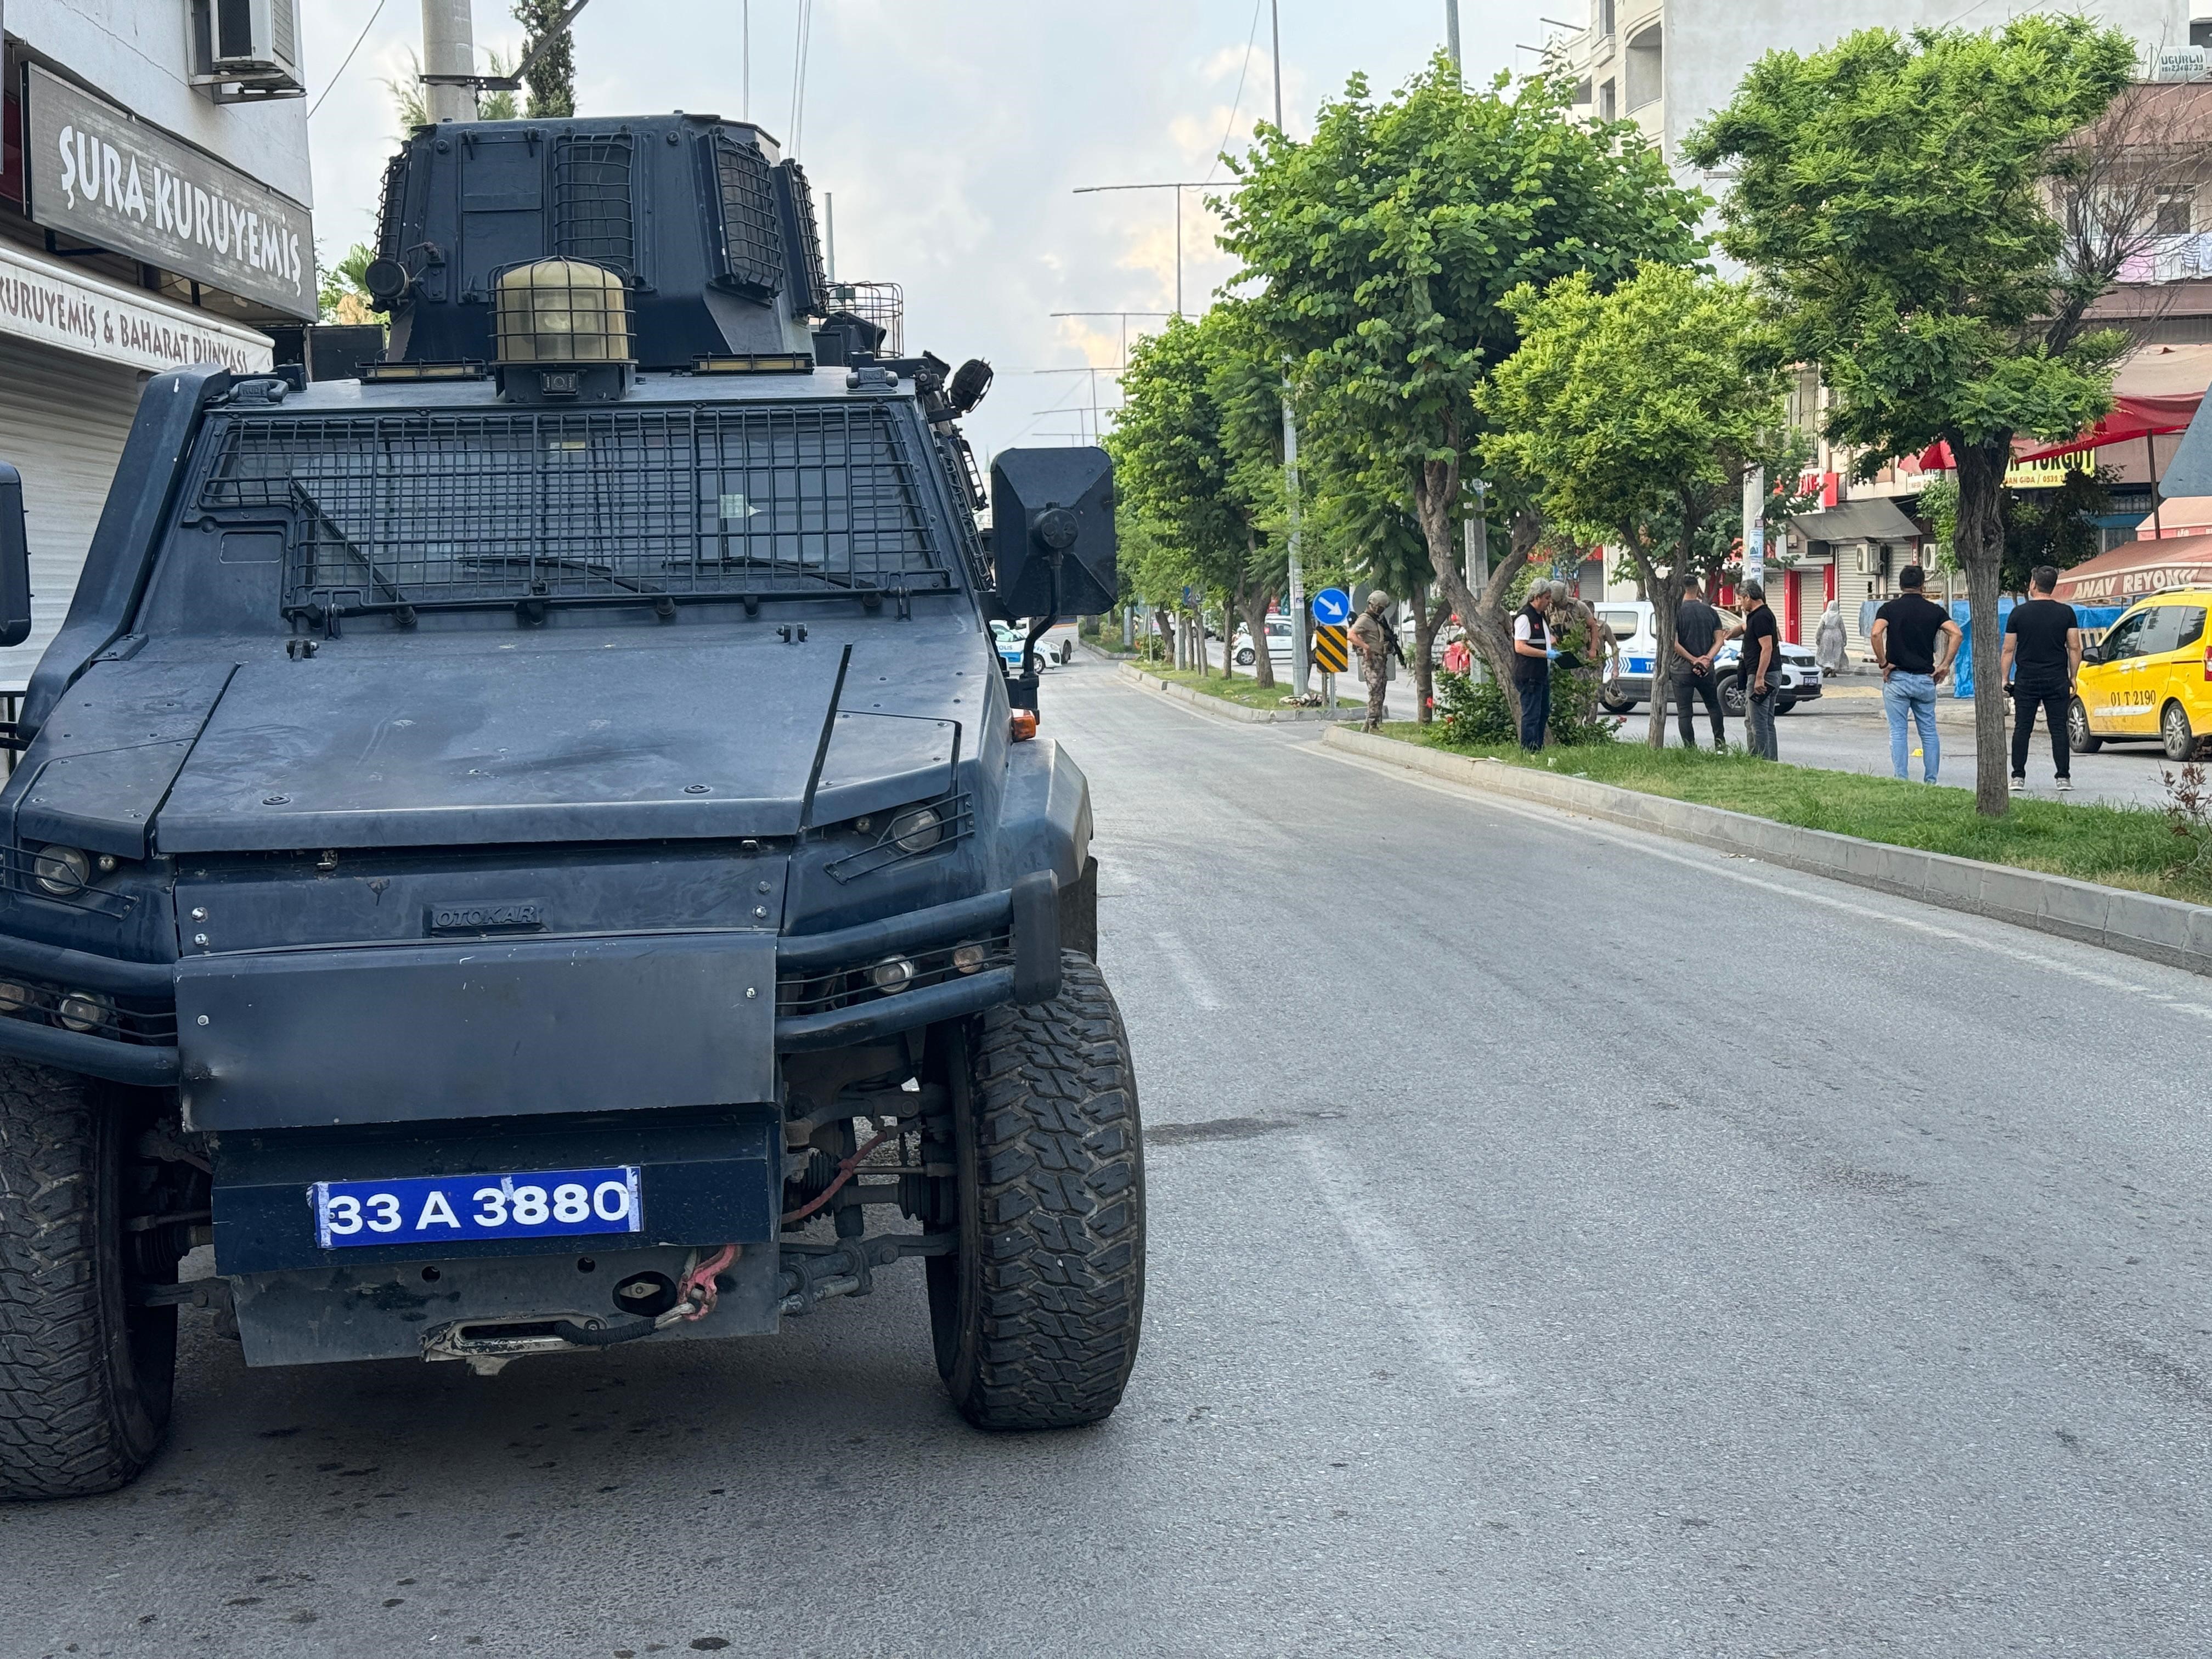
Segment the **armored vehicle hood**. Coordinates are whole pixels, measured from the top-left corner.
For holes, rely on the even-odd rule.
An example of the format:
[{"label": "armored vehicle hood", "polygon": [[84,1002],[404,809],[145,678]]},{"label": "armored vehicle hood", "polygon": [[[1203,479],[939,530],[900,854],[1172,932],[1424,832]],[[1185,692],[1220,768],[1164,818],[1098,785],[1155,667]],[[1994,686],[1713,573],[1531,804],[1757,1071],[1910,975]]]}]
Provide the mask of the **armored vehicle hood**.
[{"label": "armored vehicle hood", "polygon": [[17,797],[17,836],[142,856],[147,836],[167,854],[793,836],[800,829],[939,796],[951,788],[962,737],[983,696],[978,676],[952,671],[903,684],[886,712],[887,675],[874,642],[781,644],[774,638],[689,646],[648,635],[609,643],[602,638],[461,651],[391,648],[243,664],[222,675],[199,665],[100,664],[73,688],[51,724],[64,748]]}]

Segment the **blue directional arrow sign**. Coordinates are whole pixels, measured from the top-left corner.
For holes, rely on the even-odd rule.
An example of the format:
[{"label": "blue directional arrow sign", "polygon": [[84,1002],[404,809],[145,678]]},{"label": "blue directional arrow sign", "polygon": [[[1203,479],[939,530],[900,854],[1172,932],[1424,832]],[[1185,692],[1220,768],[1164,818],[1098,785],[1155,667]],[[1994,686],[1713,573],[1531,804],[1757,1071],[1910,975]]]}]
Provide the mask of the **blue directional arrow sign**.
[{"label": "blue directional arrow sign", "polygon": [[1328,587],[1316,592],[1311,602],[1311,613],[1316,622],[1324,625],[1341,625],[1348,620],[1351,606],[1349,596],[1340,589]]}]

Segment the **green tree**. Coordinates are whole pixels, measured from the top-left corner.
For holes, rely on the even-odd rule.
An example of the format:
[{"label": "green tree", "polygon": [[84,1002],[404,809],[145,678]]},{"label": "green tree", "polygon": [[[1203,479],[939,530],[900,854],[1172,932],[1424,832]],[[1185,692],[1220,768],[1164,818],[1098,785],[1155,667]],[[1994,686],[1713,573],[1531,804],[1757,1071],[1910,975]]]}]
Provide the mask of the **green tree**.
[{"label": "green tree", "polygon": [[1264,616],[1282,583],[1279,375],[1264,355],[1265,345],[1243,302],[1225,300],[1195,321],[1179,318],[1133,346],[1123,381],[1124,402],[1111,442],[1121,495],[1187,564],[1189,584],[1221,600],[1226,611],[1243,619],[1255,642],[1255,675],[1263,686],[1275,684],[1265,643]]},{"label": "green tree", "polygon": [[1780,356],[1819,368],[1832,393],[1826,435],[1860,452],[1863,469],[1946,441],[1958,465],[1957,555],[1972,604],[1978,809],[1995,817],[2008,807],[1996,610],[2005,538],[2001,490],[2015,433],[2053,440],[2074,434],[2109,409],[2111,374],[2126,337],[2085,327],[2086,302],[2113,274],[2066,264],[2064,229],[2045,205],[2053,185],[2077,166],[2066,141],[2101,116],[2133,76],[2136,52],[2125,35],[2076,16],[2026,15],[1991,32],[1864,30],[1812,55],[1772,52],[1753,67],[1731,102],[1685,143],[1684,160],[1737,175],[1723,211],[1723,246],[1759,274],[1781,322]]},{"label": "green tree", "polygon": [[1243,261],[1239,278],[1263,285],[1253,303],[1263,327],[1293,358],[1301,406],[1375,465],[1395,470],[1419,520],[1433,580],[1496,672],[1511,672],[1504,595],[1541,531],[1528,491],[1498,478],[1492,495],[1512,512],[1510,547],[1479,603],[1464,584],[1459,550],[1462,476],[1482,437],[1473,393],[1517,344],[1520,325],[1502,301],[1514,289],[1584,270],[1606,286],[1649,258],[1686,264],[1700,252],[1694,228],[1705,199],[1676,185],[1660,156],[1632,122],[1596,123],[1576,117],[1566,82],[1544,76],[1469,91],[1442,54],[1394,99],[1376,103],[1362,76],[1320,111],[1313,139],[1302,143],[1263,124],[1256,149],[1237,165],[1243,188],[1218,205],[1227,219],[1224,244]]},{"label": "green tree", "polygon": [[1650,264],[1608,294],[1583,273],[1514,292],[1505,301],[1523,328],[1521,343],[1481,392],[1481,406],[1494,425],[1484,453],[1535,483],[1538,503],[1562,529],[1618,540],[1635,565],[1654,605],[1657,673],[1647,727],[1647,742],[1662,747],[1666,711],[1663,681],[1673,659],[1675,615],[1688,576],[1698,568],[1699,538],[1711,520],[1740,503],[1744,471],[1778,448],[1784,408],[1779,374],[1758,365],[1764,340],[1749,289],[1670,265]]},{"label": "green tree", "polygon": [[365,272],[375,252],[368,242],[356,244],[336,264],[323,266],[319,288],[319,320],[324,323],[359,324],[379,321],[380,310],[366,288]]},{"label": "green tree", "polygon": [[565,0],[515,0],[512,14],[526,32],[522,55],[526,59],[545,41],[524,78],[528,95],[526,115],[531,120],[567,118],[575,115],[573,31],[560,26],[569,8]]}]

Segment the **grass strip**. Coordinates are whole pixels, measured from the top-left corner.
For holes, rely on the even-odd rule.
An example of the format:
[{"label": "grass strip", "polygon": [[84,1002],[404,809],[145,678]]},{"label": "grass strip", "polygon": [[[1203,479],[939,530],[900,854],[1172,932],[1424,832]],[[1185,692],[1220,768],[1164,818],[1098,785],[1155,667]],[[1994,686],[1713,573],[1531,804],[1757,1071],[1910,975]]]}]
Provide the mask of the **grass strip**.
[{"label": "grass strip", "polygon": [[1146,675],[1247,708],[1273,710],[1286,707],[1284,700],[1291,695],[1287,681],[1279,680],[1275,685],[1263,689],[1246,673],[1229,680],[1214,672],[1202,677],[1191,671],[1179,671],[1141,662],[1135,665]]},{"label": "grass strip", "polygon": [[1983,818],[1969,790],[1758,760],[1741,754],[1677,748],[1653,750],[1641,744],[1618,741],[1551,750],[1533,758],[1514,746],[1462,748],[1444,742],[1442,727],[1395,721],[1382,727],[1384,735],[1473,757],[1484,757],[1756,816],[1787,824],[2106,884],[2198,903],[2212,903],[2212,884],[2184,870],[2195,843],[2176,834],[2166,815],[2155,808],[2014,799],[2003,818]]}]

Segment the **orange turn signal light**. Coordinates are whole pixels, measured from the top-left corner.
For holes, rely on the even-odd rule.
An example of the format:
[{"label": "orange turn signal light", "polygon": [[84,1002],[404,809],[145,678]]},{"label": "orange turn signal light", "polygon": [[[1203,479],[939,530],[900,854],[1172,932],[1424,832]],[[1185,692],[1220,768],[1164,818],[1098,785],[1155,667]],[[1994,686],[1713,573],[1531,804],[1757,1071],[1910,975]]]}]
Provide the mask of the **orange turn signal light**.
[{"label": "orange turn signal light", "polygon": [[1011,739],[1017,742],[1033,738],[1036,732],[1038,721],[1036,714],[1032,710],[1013,710],[1010,719]]}]

